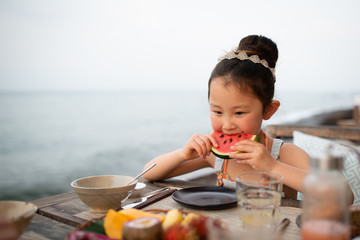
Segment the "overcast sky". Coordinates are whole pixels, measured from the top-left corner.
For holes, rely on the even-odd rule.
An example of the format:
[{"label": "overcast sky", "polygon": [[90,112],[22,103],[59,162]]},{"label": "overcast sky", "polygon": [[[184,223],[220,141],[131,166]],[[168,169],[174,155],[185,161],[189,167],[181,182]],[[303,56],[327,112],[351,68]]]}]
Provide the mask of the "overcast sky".
[{"label": "overcast sky", "polygon": [[360,1],[354,0],[294,1],[266,0],[260,1],[224,0],[220,1],[204,0],[183,0],[179,1],[149,0],[107,1],[79,0],[0,0],[0,90],[106,90],[129,89],[206,89],[208,78],[219,57],[236,46],[241,38],[250,34],[261,34],[273,39],[278,45],[280,55],[276,71],[277,77],[277,88],[281,90],[312,89],[360,91]]}]

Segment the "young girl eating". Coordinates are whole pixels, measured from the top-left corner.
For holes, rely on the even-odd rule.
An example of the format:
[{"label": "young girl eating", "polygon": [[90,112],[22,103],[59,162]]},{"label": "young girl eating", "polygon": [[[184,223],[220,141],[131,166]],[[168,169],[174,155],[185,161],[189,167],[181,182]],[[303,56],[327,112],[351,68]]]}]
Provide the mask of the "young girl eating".
[{"label": "young girl eating", "polygon": [[278,50],[276,44],[271,40],[263,36],[251,35],[241,40],[237,49],[228,53],[220,59],[211,74],[208,84],[208,99],[210,107],[210,117],[213,130],[222,132],[229,135],[243,133],[257,135],[261,141],[243,140],[232,147],[233,153],[229,154],[231,159],[219,159],[211,151],[212,146],[218,147],[218,141],[209,134],[194,134],[184,147],[169,153],[156,157],[146,164],[145,168],[154,163],[158,164],[151,170],[142,176],[146,179],[151,181],[165,179],[193,171],[201,168],[210,167],[214,168],[218,177],[217,185],[229,187],[235,187],[236,176],[240,173],[252,171],[264,171],[277,173],[283,176],[285,198],[296,198],[297,192],[302,190],[302,183],[308,172],[309,160],[308,154],[293,144],[269,137],[261,128],[263,120],[269,120],[280,106],[280,101],[273,100],[275,80],[275,67],[278,57]]}]

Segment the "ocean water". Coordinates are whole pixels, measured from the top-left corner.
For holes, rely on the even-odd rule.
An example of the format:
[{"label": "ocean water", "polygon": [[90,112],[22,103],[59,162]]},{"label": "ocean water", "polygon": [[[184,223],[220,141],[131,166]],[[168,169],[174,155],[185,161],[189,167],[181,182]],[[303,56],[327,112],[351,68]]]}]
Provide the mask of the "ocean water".
[{"label": "ocean water", "polygon": [[[160,154],[182,147],[194,133],[206,133],[211,130],[206,91],[129,91],[125,92],[106,92],[98,93],[90,92],[52,93],[0,93],[0,200],[21,200],[28,201],[52,195],[71,191],[70,182],[78,178],[93,175],[116,174],[135,176],[141,171],[145,163]],[[326,111],[342,107],[351,107],[353,93],[348,92],[338,93],[304,92],[280,92],[275,95],[282,103],[278,112],[268,123],[277,123],[299,119],[321,111]]]}]

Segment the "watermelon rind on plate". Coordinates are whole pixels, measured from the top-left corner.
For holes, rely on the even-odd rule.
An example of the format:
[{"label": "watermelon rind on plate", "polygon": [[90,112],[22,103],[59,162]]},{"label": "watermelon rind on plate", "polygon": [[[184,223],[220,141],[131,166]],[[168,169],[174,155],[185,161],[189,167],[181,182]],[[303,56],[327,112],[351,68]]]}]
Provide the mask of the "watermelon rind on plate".
[{"label": "watermelon rind on plate", "polygon": [[214,154],[216,156],[223,159],[231,159],[228,155],[234,151],[231,150],[231,146],[233,146],[238,142],[242,141],[243,140],[252,140],[258,142],[259,142],[260,138],[256,135],[242,133],[229,135],[219,131],[215,131],[210,133],[217,141],[219,146],[217,147],[212,146],[211,150]]}]

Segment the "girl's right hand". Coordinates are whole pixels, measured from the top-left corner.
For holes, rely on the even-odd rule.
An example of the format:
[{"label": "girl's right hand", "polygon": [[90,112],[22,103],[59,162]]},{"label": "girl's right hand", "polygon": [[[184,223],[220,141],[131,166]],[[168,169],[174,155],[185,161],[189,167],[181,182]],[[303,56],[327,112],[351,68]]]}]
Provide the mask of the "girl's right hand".
[{"label": "girl's right hand", "polygon": [[218,147],[218,144],[216,139],[210,135],[208,133],[207,135],[201,134],[196,134],[191,137],[191,138],[182,149],[184,159],[194,159],[198,157],[205,158],[210,155],[212,146],[217,147]]}]

